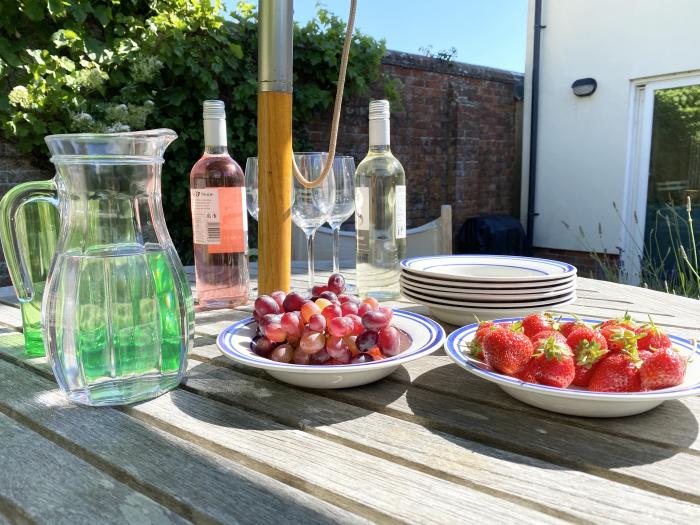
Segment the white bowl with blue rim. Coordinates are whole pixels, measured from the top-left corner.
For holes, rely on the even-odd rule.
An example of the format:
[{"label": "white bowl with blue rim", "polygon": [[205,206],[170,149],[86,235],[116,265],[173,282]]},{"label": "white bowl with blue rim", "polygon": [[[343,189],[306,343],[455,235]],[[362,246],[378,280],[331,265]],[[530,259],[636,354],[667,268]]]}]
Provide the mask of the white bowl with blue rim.
[{"label": "white bowl with blue rim", "polygon": [[567,263],[546,259],[528,257],[501,255],[451,255],[449,256],[431,256],[407,258],[401,261],[402,270],[409,275],[428,277],[448,282],[452,281],[462,283],[474,282],[485,283],[512,283],[557,281],[576,276],[576,268]]},{"label": "white bowl with blue rim", "polygon": [[250,348],[251,339],[255,336],[257,324],[252,317],[239,321],[222,331],[217,338],[217,345],[222,354],[238,363],[256,368],[264,369],[271,376],[283,382],[306,388],[333,389],[353,387],[368,384],[386,377],[403,364],[431,354],[444,344],[445,336],[444,329],[436,322],[419,314],[402,310],[393,310],[392,325],[406,332],[412,339],[411,345],[399,355],[368,363],[340,365],[301,365],[290,363],[280,363],[257,355]]},{"label": "white bowl with blue rim", "polygon": [[[684,382],[680,385],[674,387],[652,391],[625,393],[592,392],[580,387],[559,388],[528,383],[512,377],[498,373],[485,363],[470,357],[467,351],[468,345],[473,338],[478,327],[476,323],[465,326],[450,334],[445,343],[445,349],[450,358],[460,366],[476,376],[496,384],[506,393],[527,404],[546,410],[569,415],[589,417],[620,417],[633,415],[645,412],[654,408],[667,400],[692,396],[700,394],[700,346],[696,342],[669,333],[674,346],[680,350],[683,355],[693,355],[688,364]],[[519,321],[521,317],[497,319],[495,323]],[[583,319],[588,323],[595,324],[601,321],[596,319]],[[564,322],[574,318],[562,318]]]}]

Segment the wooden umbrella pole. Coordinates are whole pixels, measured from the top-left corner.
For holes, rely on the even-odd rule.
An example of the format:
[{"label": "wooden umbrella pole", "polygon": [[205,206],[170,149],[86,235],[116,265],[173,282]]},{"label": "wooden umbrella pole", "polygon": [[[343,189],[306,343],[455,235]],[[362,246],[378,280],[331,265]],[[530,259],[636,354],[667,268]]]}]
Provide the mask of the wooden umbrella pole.
[{"label": "wooden umbrella pole", "polygon": [[268,294],[276,290],[289,291],[291,274],[291,230],[292,154],[292,37],[293,33],[292,0],[259,0],[259,67],[258,122],[259,214],[258,235],[258,278],[260,294]]}]

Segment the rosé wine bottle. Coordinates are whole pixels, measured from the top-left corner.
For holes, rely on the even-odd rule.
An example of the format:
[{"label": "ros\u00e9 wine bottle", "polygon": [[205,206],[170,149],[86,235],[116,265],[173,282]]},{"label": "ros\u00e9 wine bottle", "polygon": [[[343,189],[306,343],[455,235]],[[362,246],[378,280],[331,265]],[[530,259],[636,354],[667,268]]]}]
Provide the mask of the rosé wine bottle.
[{"label": "ros\u00e9 wine bottle", "polygon": [[248,303],[249,286],[246,204],[244,174],[240,167],[229,155],[227,149],[225,108],[221,100],[206,100],[203,105],[205,151],[203,155],[193,166],[190,176],[190,187],[197,296],[200,309],[231,308]]}]

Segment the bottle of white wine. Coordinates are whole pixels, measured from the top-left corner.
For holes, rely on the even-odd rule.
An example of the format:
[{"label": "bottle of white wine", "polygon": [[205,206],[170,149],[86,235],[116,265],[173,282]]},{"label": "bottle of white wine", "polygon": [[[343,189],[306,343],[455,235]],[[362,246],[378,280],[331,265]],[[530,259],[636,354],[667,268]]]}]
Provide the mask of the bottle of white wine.
[{"label": "bottle of white wine", "polygon": [[380,300],[394,299],[400,295],[399,287],[400,261],[405,257],[406,229],[406,196],[405,175],[403,167],[390,151],[390,110],[388,100],[374,100],[369,104],[369,152],[356,169],[355,184],[357,246],[356,261],[358,292],[360,296],[370,296]]}]

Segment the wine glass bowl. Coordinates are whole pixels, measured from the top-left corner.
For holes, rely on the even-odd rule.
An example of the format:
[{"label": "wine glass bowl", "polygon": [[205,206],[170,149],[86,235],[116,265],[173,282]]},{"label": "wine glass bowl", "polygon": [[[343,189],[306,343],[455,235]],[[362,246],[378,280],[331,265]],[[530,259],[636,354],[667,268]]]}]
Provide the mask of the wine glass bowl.
[{"label": "wine glass bowl", "polygon": [[355,212],[355,165],[354,158],[350,156],[335,156],[333,163],[333,168],[335,184],[334,199],[334,205],[328,222],[332,230],[333,236],[333,272],[337,274],[340,270],[339,265],[339,246],[340,226]]},{"label": "wine glass bowl", "polygon": [[[307,239],[308,255],[308,284],[311,289],[314,284],[314,264],[313,243],[314,235],[317,229],[330,219],[335,203],[335,182],[333,169],[331,169],[323,183],[313,188],[307,188],[294,176],[293,183],[292,219],[295,225],[303,231]],[[294,159],[299,171],[305,179],[311,182],[318,180],[328,159],[328,153],[296,153]]]},{"label": "wine glass bowl", "polygon": [[258,157],[249,157],[246,162],[245,171],[246,201],[247,212],[256,220],[258,219],[258,211],[259,207],[258,200]]}]

